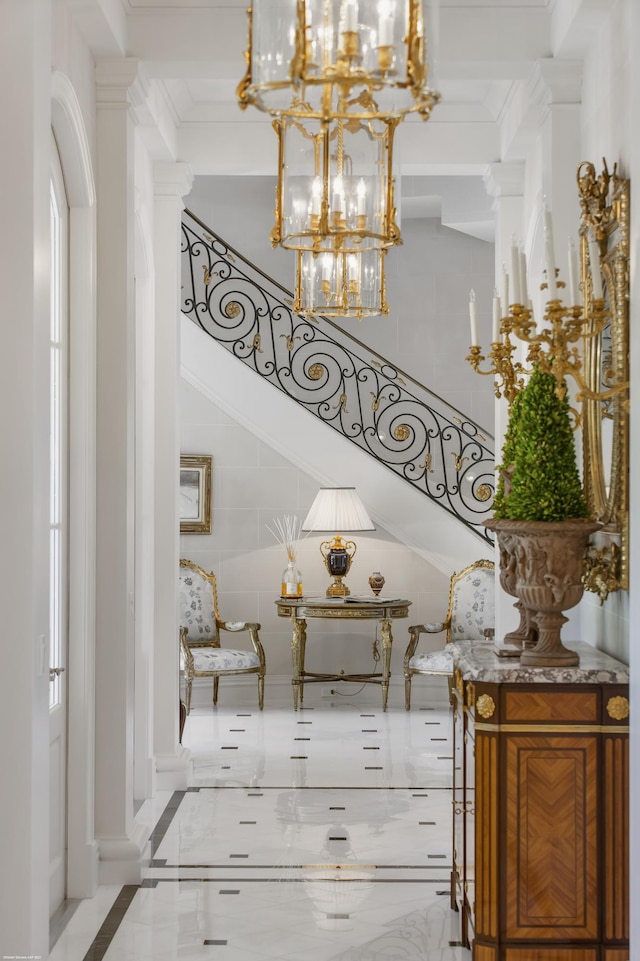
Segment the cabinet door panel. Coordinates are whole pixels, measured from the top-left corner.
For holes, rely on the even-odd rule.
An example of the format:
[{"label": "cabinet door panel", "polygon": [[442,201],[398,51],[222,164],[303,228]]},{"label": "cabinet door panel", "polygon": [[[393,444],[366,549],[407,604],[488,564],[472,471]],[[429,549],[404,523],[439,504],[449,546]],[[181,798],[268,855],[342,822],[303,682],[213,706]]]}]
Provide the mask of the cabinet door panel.
[{"label": "cabinet door panel", "polygon": [[629,864],[629,738],[612,735],[604,737],[603,750],[603,818],[604,848],[604,935],[607,940],[628,940],[630,927],[628,886]]},{"label": "cabinet door panel", "polygon": [[596,938],[598,933],[597,881],[597,741],[595,736],[509,736],[506,745],[506,823],[507,831],[506,886],[507,938],[562,938],[577,940]]},{"label": "cabinet door panel", "polygon": [[499,798],[498,775],[498,742],[496,736],[478,732],[476,739],[475,773],[476,793],[475,801],[476,823],[475,842],[476,864],[475,929],[477,935],[489,938],[497,938],[499,911],[498,897],[499,875],[498,846],[498,820]]}]

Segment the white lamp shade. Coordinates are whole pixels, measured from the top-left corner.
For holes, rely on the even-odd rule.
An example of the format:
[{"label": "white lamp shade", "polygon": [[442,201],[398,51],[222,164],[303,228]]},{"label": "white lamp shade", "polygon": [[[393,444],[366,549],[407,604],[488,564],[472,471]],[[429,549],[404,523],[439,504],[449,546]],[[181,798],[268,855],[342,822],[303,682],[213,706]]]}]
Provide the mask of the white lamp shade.
[{"label": "white lamp shade", "polygon": [[302,530],[309,531],[338,532],[349,532],[375,530],[375,527],[354,488],[321,488],[318,493],[302,525]]}]

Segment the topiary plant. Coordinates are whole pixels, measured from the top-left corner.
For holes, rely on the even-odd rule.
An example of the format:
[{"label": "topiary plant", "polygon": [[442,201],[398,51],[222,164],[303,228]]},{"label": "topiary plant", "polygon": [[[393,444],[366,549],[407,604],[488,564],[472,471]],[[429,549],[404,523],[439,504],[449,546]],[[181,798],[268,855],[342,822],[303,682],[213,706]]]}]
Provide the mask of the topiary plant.
[{"label": "topiary plant", "polygon": [[509,424],[505,440],[501,478],[494,503],[494,516],[513,520],[536,521],[562,521],[572,518],[587,518],[589,514],[577,466],[568,400],[566,396],[559,398],[556,392],[557,382],[554,376],[535,368],[527,384],[512,406]]},{"label": "topiary plant", "polygon": [[515,440],[517,435],[522,392],[518,392],[512,402],[509,411],[509,418],[502,451],[502,463],[497,466],[498,476],[498,481],[493,503],[494,518],[503,518],[507,516],[505,512],[505,503],[506,491],[510,486],[510,479],[513,463]]}]

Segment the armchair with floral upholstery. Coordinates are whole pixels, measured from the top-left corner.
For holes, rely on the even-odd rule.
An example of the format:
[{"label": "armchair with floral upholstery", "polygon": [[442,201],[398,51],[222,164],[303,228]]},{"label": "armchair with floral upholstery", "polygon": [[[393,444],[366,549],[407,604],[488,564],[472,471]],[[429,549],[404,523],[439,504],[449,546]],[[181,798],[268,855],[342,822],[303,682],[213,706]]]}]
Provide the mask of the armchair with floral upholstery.
[{"label": "armchair with floral upholstery", "polygon": [[[417,675],[444,675],[451,681],[453,670],[453,658],[450,644],[460,640],[481,641],[495,626],[495,581],[494,562],[482,559],[451,575],[447,616],[441,623],[418,625],[409,628],[410,640],[404,656],[405,698],[405,709],[410,710],[412,678]],[[416,653],[421,633],[439,633],[446,632],[444,648],[437,651]]]},{"label": "armchair with floral upholstery", "polygon": [[[192,684],[194,677],[213,677],[213,704],[217,705],[219,678],[227,675],[256,674],[258,679],[258,693],[259,709],[263,708],[264,697],[265,655],[258,633],[260,628],[259,623],[239,622],[225,622],[220,618],[215,575],[204,570],[190,560],[181,558],[179,574],[180,645],[180,668],[185,678],[186,690],[186,714],[190,713]],[[221,643],[221,632],[237,633],[248,632],[252,650],[222,648]]]}]

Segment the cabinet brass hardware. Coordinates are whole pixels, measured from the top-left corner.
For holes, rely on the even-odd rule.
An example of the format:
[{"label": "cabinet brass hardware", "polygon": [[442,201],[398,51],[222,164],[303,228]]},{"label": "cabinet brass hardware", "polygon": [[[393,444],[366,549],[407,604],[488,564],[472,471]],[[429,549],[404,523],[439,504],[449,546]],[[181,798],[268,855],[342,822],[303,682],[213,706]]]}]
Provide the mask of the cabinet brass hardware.
[{"label": "cabinet brass hardware", "polygon": [[462,674],[459,668],[455,668],[454,675],[455,685],[458,692],[462,698],[464,691],[464,687],[463,683]]},{"label": "cabinet brass hardware", "polygon": [[495,713],[495,703],[492,697],[487,694],[483,694],[476,700],[476,711],[484,718],[489,718]]},{"label": "cabinet brass hardware", "polygon": [[616,696],[609,699],[606,706],[607,712],[609,716],[617,720],[623,719],[629,716],[630,710],[629,700],[625,697],[621,696]]},{"label": "cabinet brass hardware", "polygon": [[466,689],[466,702],[469,707],[473,707],[475,703],[475,686],[472,682],[468,682]]},{"label": "cabinet brass hardware", "polygon": [[475,814],[475,809],[470,807],[454,807],[454,815],[466,814],[473,815]]}]

